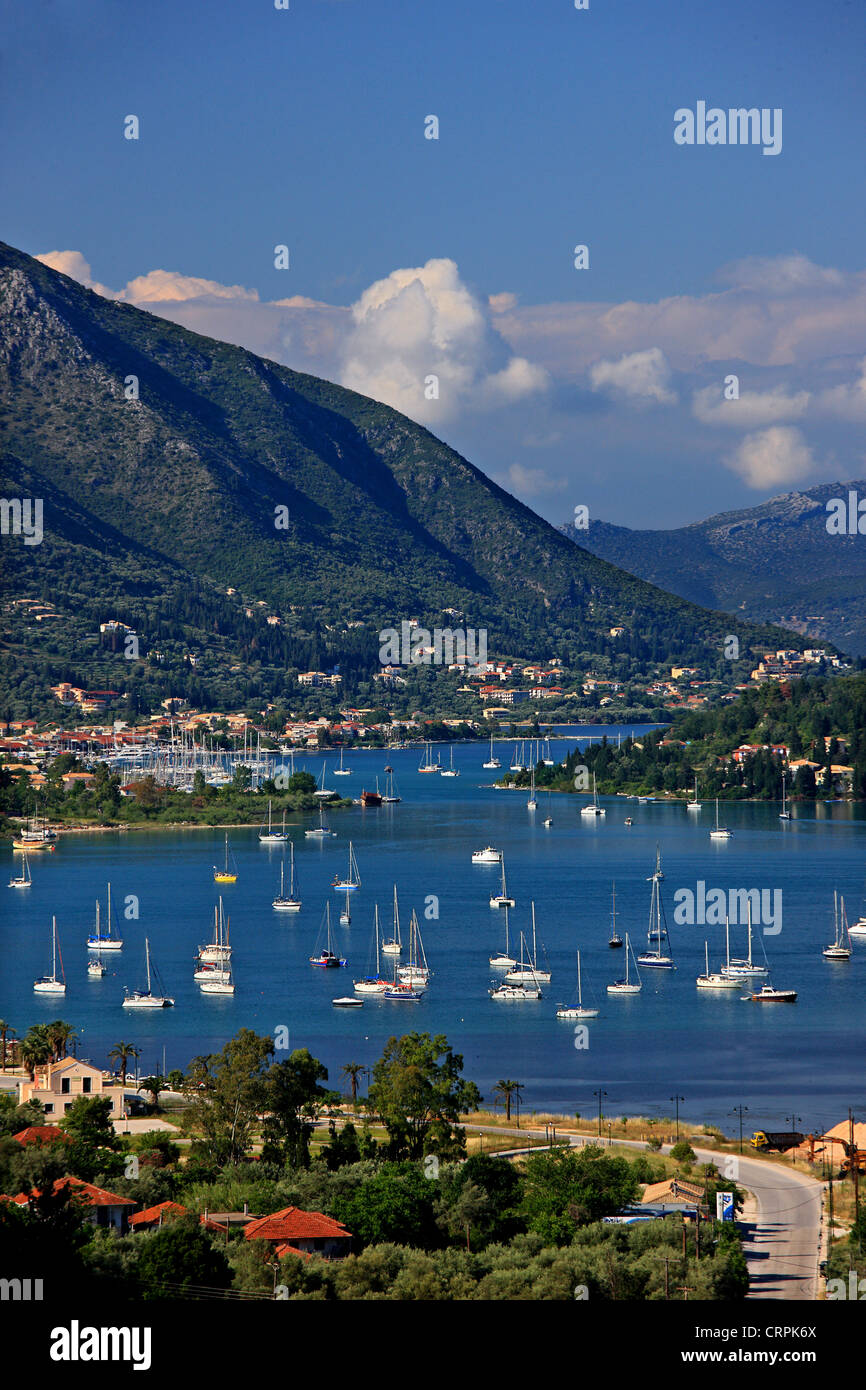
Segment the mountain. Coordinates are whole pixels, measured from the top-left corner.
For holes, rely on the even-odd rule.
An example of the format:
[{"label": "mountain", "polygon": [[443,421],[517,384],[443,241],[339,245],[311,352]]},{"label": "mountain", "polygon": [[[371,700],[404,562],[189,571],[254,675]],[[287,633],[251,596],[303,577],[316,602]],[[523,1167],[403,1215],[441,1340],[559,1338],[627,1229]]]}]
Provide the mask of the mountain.
[{"label": "mountain", "polygon": [[[33,702],[53,679],[153,688],[201,701],[272,696],[294,687],[285,667],[338,659],[357,674],[377,668],[378,630],[415,616],[425,625],[451,625],[442,610],[457,609],[463,625],[487,629],[489,650],[543,658],[554,653],[575,659],[610,650],[609,626],[627,627],[622,668],[679,658],[727,669],[720,653],[729,630],[748,645],[778,644],[781,634],[714,614],[655,588],[581,549],[426,430],[385,405],[95,294],[21,252],[0,243],[0,398],[4,416],[0,477],[2,496],[44,499],[44,541],[26,547],[21,536],[3,536],[0,556],[13,566],[4,613],[5,672],[0,699]],[[127,622],[140,634],[142,663],[121,661],[99,636],[99,624],[111,617]],[[24,598],[54,605],[40,625],[28,620]]]},{"label": "mountain", "polygon": [[720,514],[682,528],[642,531],[590,520],[589,529],[577,531],[571,523],[560,528],[569,537],[598,556],[695,603],[731,612],[753,621],[772,621],[812,639],[827,641],[856,656],[866,656],[866,546],[862,536],[828,534],[826,504],[832,497],[847,500],[850,489],[866,498],[866,481],[828,483],[802,492],[789,492],[751,508]]}]

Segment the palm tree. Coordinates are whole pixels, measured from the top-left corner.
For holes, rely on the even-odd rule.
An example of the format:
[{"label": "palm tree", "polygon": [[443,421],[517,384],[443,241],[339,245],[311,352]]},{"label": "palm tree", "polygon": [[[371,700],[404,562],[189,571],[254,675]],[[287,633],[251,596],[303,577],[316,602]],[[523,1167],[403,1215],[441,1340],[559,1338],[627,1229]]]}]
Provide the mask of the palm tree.
[{"label": "palm tree", "polygon": [[155,1110],[159,1110],[159,1095],[164,1091],[170,1089],[167,1080],[161,1076],[154,1075],[142,1079],[139,1086],[139,1090],[145,1090],[151,1097],[153,1108]]},{"label": "palm tree", "polygon": [[500,1095],[504,1100],[506,1112],[506,1120],[510,1122],[512,1101],[515,1100],[519,1108],[520,1093],[523,1088],[523,1084],[512,1080],[505,1079],[498,1082],[494,1088],[494,1094]]},{"label": "palm tree", "polygon": [[366,1069],[362,1064],[356,1063],[350,1063],[343,1066],[342,1070],[343,1074],[348,1076],[350,1080],[352,1099],[353,1104],[357,1102],[358,1080],[359,1076],[363,1074]]},{"label": "palm tree", "polygon": [[61,1020],[56,1020],[45,1025],[51,1045],[51,1061],[57,1061],[62,1060],[63,1056],[68,1055],[68,1044],[77,1037],[76,1030],[70,1025]]},{"label": "palm tree", "polygon": [[53,1045],[46,1025],[41,1024],[31,1026],[21,1042],[20,1053],[22,1064],[29,1070],[31,1081],[35,1076],[35,1070],[37,1066],[45,1065],[51,1060],[53,1053]]},{"label": "palm tree", "polygon": [[121,1088],[125,1087],[128,1068],[128,1063],[131,1058],[136,1059],[140,1056],[140,1049],[127,1042],[120,1042],[108,1052],[108,1057],[119,1062],[121,1074]]},{"label": "palm tree", "polygon": [[6,1046],[7,1036],[16,1037],[16,1031],[4,1020],[0,1019],[0,1059],[2,1059],[2,1071],[6,1072]]}]

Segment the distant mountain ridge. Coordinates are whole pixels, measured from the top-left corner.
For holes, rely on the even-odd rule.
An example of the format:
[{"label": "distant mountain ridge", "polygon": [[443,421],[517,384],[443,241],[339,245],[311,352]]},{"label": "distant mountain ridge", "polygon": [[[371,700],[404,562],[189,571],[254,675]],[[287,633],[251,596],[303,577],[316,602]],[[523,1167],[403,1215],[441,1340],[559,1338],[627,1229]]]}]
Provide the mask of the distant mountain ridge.
[{"label": "distant mountain ridge", "polygon": [[866,498],[866,480],[822,484],[803,492],[787,492],[754,507],[719,514],[687,526],[668,530],[634,530],[591,519],[588,530],[576,531],[572,523],[561,527],[562,532],[598,556],[697,604],[734,613],[753,621],[772,621],[816,640],[828,641],[853,655],[866,656],[866,537],[828,533],[826,503],[833,498],[847,499],[849,489]]}]

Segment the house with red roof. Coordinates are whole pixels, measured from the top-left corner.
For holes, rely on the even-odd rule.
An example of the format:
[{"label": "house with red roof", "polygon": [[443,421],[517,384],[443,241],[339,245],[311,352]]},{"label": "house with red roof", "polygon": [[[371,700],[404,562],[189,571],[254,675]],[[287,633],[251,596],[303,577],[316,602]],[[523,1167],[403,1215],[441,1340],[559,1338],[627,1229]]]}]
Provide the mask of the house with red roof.
[{"label": "house with red roof", "polygon": [[[131,1216],[129,1220],[129,1227],[134,1232],[158,1229],[168,1222],[183,1216],[191,1215],[189,1209],[183,1205],[170,1200],[166,1200]],[[212,1220],[208,1219],[206,1215],[200,1215],[199,1221],[206,1229],[223,1234],[226,1228]]]},{"label": "house with red roof", "polygon": [[65,1142],[72,1142],[71,1137],[57,1126],[53,1125],[43,1125],[39,1126],[29,1126],[11,1137],[22,1145],[27,1146],[33,1144],[49,1144],[60,1141]]},{"label": "house with red roof", "polygon": [[320,1212],[310,1212],[291,1206],[284,1209],[249,1222],[244,1229],[244,1237],[248,1240],[265,1240],[274,1246],[274,1253],[279,1257],[291,1253],[308,1257],[314,1253],[329,1258],[343,1258],[351,1252],[353,1235],[345,1226]]},{"label": "house with red roof", "polygon": [[[65,1188],[71,1189],[73,1199],[86,1208],[92,1224],[101,1228],[113,1229],[120,1234],[126,1234],[130,1211],[136,1204],[133,1200],[124,1198],[73,1176],[68,1175],[54,1181],[52,1190],[55,1194]],[[15,1196],[1,1199],[18,1206],[27,1206],[32,1198],[30,1193],[20,1193]],[[35,1189],[35,1196],[42,1195]]]}]

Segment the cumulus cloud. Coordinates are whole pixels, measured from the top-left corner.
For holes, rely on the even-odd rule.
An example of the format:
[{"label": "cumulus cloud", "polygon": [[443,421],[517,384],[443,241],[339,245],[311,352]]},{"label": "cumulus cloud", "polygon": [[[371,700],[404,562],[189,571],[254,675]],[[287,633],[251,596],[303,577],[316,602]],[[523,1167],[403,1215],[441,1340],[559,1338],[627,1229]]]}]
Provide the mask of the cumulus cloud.
[{"label": "cumulus cloud", "polygon": [[773,426],[767,429],[747,435],[733,454],[724,461],[752,488],[765,489],[801,481],[814,471],[815,465],[811,450],[799,429],[789,426]]},{"label": "cumulus cloud", "polygon": [[742,392],[737,400],[725,399],[722,387],[707,387],[695,392],[692,398],[692,412],[695,418],[706,424],[748,429],[754,429],[759,426],[797,419],[804,415],[809,405],[810,393],[804,390],[792,393],[782,386],[763,392]]},{"label": "cumulus cloud", "polygon": [[352,307],[353,329],[346,344],[340,379],[344,385],[384,402],[425,423],[448,421],[464,410],[519,400],[546,387],[547,374],[523,356],[510,356],[480,302],[461,280],[454,260],[432,258],[423,267],[399,269],[369,287]]},{"label": "cumulus cloud", "polygon": [[49,267],[71,278],[104,297],[113,298],[113,292],[92,278],[91,265],[79,251],[71,250],[60,251],[58,250],[45,253],[35,258]]},{"label": "cumulus cloud", "polygon": [[594,364],[590,370],[590,380],[594,390],[604,390],[637,402],[654,402],[658,404],[675,404],[678,398],[670,388],[670,368],[663,352],[657,347],[644,350],[624,355],[616,361],[603,360]]},{"label": "cumulus cloud", "polygon": [[784,295],[812,289],[838,288],[844,285],[845,276],[834,268],[819,266],[800,253],[774,257],[746,257],[722,267],[716,277],[718,281],[737,289],[753,290],[776,295]]},{"label": "cumulus cloud", "polygon": [[820,392],[817,398],[816,406],[819,413],[855,423],[866,422],[866,357],[860,364],[860,376],[853,382],[840,384]]},{"label": "cumulus cloud", "polygon": [[540,494],[557,491],[563,486],[564,480],[560,477],[553,477],[543,469],[528,467],[515,462],[509,467],[506,477],[506,485],[523,496],[536,496]]},{"label": "cumulus cloud", "polygon": [[488,295],[488,305],[493,313],[503,313],[516,307],[518,300],[517,296],[510,292],[503,292],[496,294]]},{"label": "cumulus cloud", "polygon": [[258,302],[259,298],[257,291],[247,289],[239,285],[225,286],[216,281],[183,275],[177,272],[156,269],[131,280],[120,294],[116,297],[135,304],[180,302],[198,299],[237,299]]}]

